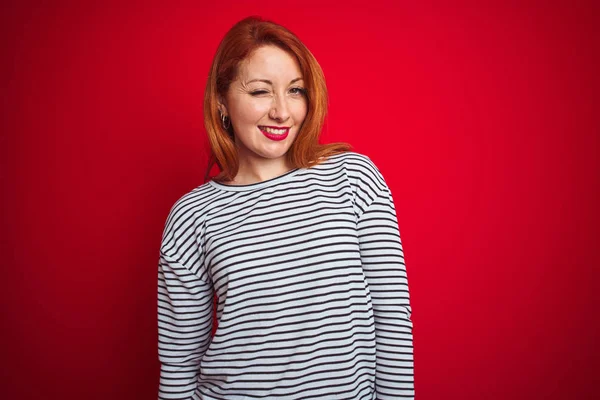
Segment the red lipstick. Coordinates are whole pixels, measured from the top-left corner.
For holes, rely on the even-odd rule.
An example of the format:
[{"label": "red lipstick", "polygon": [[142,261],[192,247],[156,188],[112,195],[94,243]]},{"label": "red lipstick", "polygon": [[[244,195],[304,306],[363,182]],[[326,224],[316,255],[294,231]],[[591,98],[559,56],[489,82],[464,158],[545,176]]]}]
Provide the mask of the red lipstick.
[{"label": "red lipstick", "polygon": [[[279,141],[283,140],[288,136],[290,127],[263,126],[260,126],[259,129],[263,134],[264,135],[268,138],[275,141]],[[268,132],[264,130],[264,128],[281,129],[285,129],[285,132],[282,134],[273,134]]]}]

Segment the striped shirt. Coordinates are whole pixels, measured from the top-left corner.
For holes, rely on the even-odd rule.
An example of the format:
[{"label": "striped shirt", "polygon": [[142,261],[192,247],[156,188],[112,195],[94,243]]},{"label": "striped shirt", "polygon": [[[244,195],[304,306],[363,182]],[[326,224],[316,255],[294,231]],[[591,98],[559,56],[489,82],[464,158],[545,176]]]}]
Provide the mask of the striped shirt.
[{"label": "striped shirt", "polygon": [[[161,244],[158,277],[158,352],[161,365],[159,399],[231,400],[252,399],[378,399],[414,399],[412,327],[405,263],[392,194],[379,170],[367,156],[353,151],[335,155],[310,168],[297,168],[275,178],[254,184],[233,186],[210,181],[185,194],[173,205],[166,222]],[[213,304],[216,304],[217,327],[213,337]]]}]

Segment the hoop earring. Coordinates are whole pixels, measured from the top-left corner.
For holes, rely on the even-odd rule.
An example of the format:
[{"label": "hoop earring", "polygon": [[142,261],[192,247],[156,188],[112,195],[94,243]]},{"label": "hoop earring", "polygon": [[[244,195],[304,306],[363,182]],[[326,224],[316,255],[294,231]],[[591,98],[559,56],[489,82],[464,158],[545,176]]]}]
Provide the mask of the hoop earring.
[{"label": "hoop earring", "polygon": [[[231,120],[226,115],[222,114],[221,113],[221,117],[222,125],[223,129],[227,131],[230,128],[231,124]],[[227,125],[226,123],[227,120]]]}]

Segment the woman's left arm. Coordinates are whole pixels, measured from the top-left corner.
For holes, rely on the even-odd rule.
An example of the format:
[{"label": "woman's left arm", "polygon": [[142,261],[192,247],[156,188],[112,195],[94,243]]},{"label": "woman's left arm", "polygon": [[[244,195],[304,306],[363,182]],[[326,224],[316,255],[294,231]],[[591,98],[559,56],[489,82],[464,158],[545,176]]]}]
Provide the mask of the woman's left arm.
[{"label": "woman's left arm", "polygon": [[375,321],[376,343],[376,391],[378,400],[399,399],[414,399],[414,376],[412,324],[408,285],[403,251],[394,204],[391,192],[380,175],[383,188],[379,188],[378,194],[358,218],[358,229],[361,260],[372,300]]}]

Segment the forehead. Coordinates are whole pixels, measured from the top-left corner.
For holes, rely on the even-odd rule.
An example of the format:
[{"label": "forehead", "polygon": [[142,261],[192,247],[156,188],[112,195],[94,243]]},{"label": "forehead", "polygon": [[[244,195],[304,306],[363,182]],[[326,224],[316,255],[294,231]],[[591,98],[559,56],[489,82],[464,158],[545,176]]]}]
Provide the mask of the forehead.
[{"label": "forehead", "polygon": [[274,81],[279,79],[287,82],[301,76],[301,71],[296,58],[285,51],[275,46],[270,45],[258,48],[247,58],[240,64],[238,78],[243,80],[260,79],[266,79]]}]

